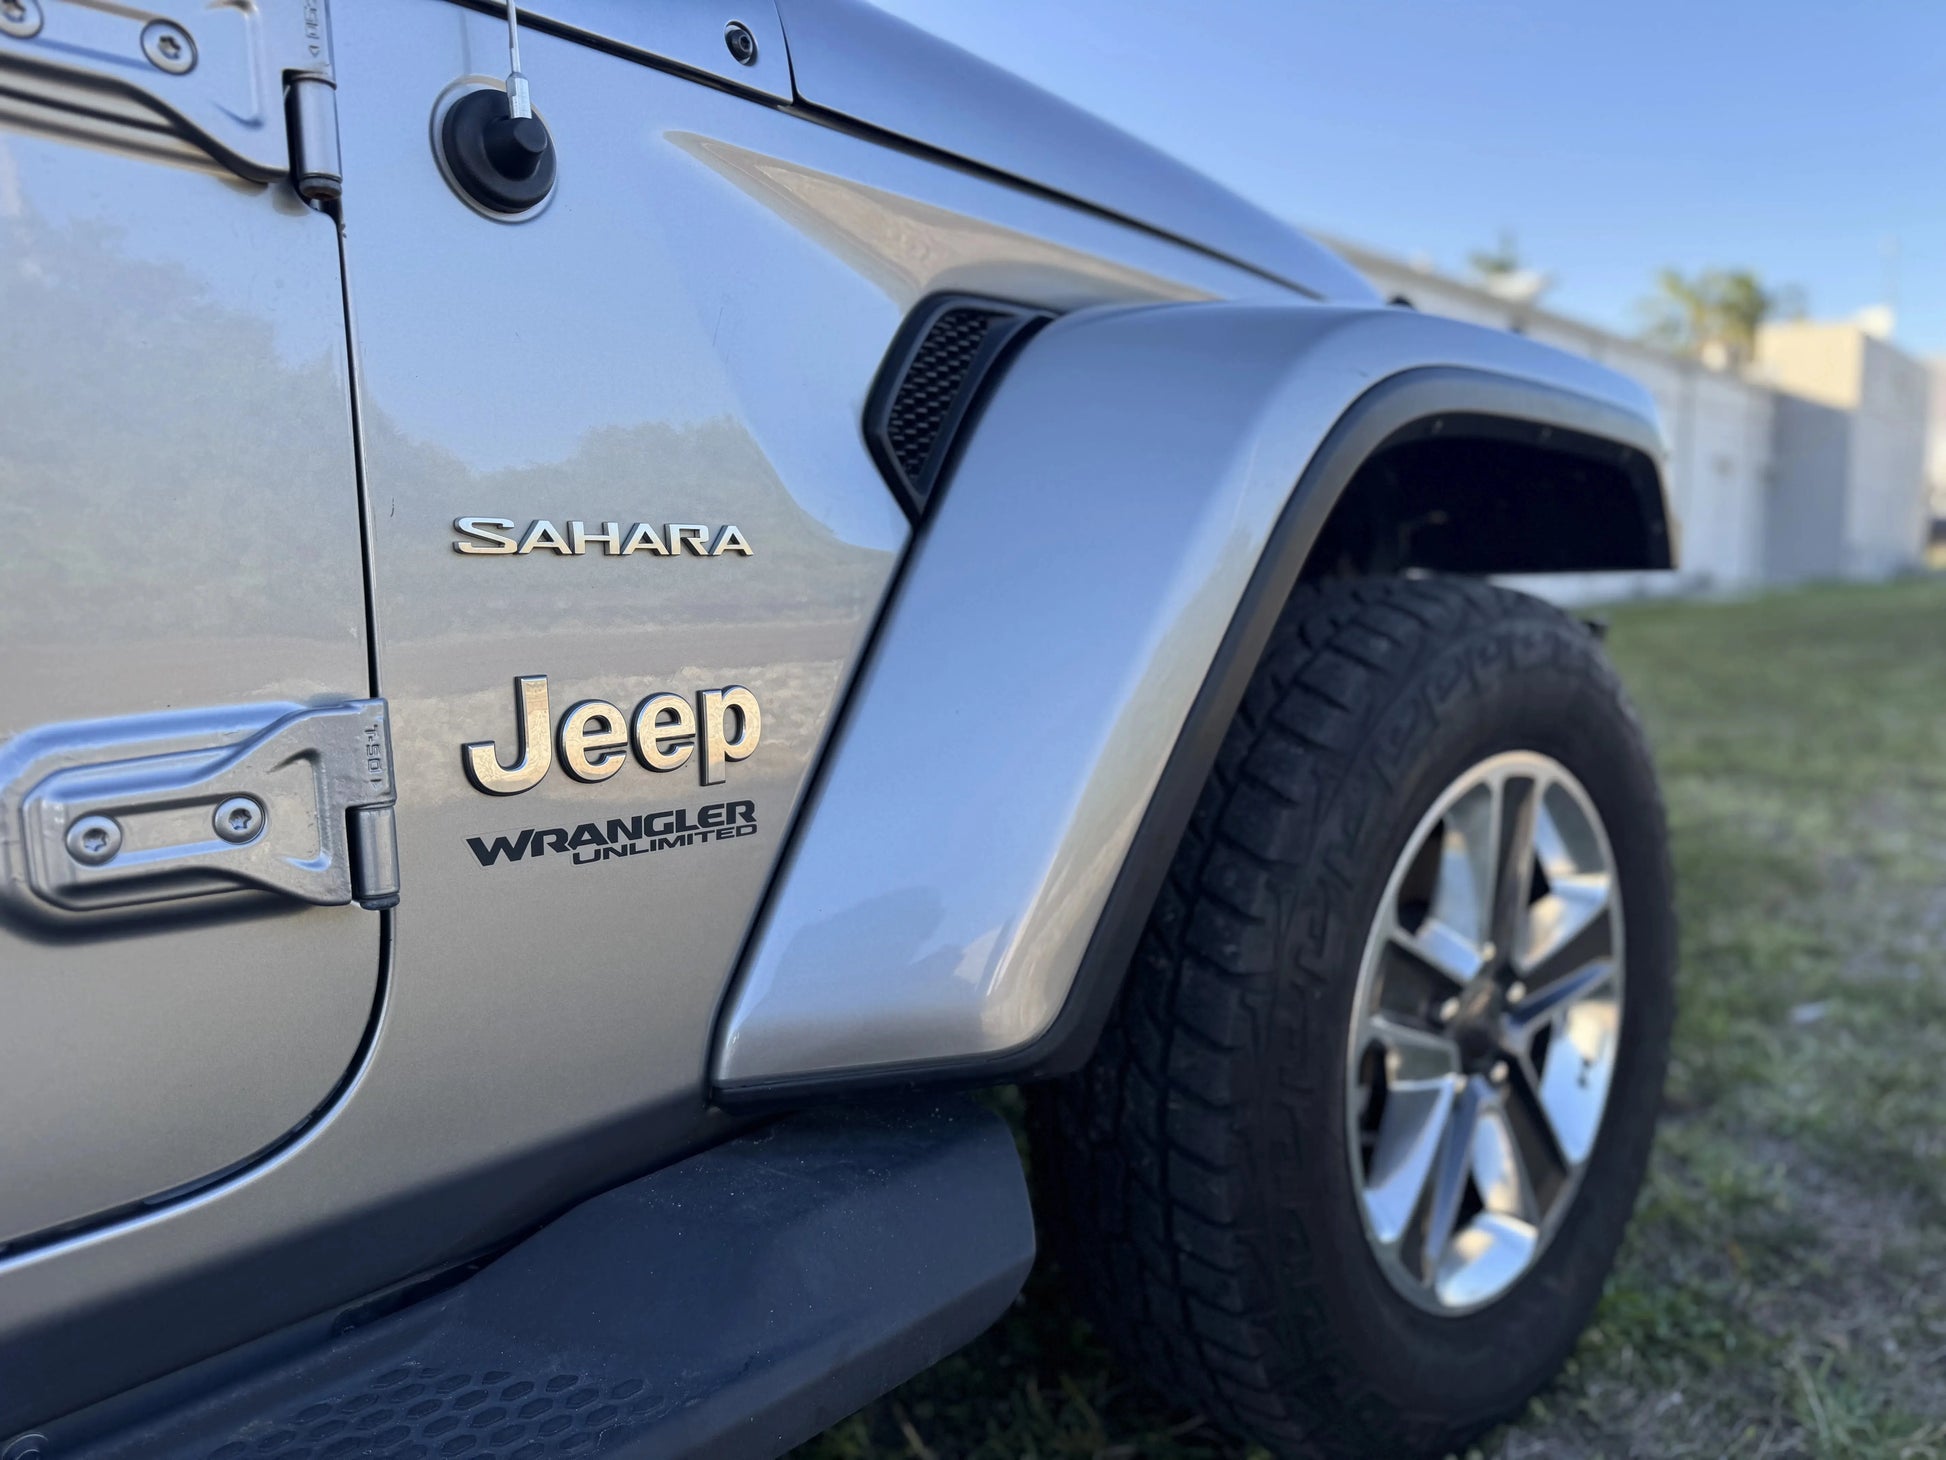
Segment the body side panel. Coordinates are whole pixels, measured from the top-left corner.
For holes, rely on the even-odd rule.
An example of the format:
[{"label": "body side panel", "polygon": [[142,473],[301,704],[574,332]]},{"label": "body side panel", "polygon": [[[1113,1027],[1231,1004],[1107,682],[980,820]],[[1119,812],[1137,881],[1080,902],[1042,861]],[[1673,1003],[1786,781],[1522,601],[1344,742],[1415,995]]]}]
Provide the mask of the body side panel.
[{"label": "body side panel", "polygon": [[[429,150],[429,118],[442,87],[504,66],[504,25],[458,6],[372,2],[337,17],[346,225],[374,515],[381,686],[392,705],[402,879],[392,993],[367,1053],[335,1107],[264,1165],[138,1218],[0,1262],[0,1430],[6,1430],[491,1247],[584,1196],[721,1134],[706,1105],[709,1036],[750,919],[910,529],[869,456],[858,421],[880,359],[913,303],[943,289],[989,293],[1058,309],[1170,299],[1289,298],[1283,286],[1110,220],[560,38],[525,36],[524,65],[561,155],[561,192],[539,218],[513,229],[473,215],[444,186]],[[555,714],[588,695],[630,706],[646,692],[748,683],[765,709],[763,747],[719,788],[629,765],[602,785],[572,783],[557,766],[540,788],[508,799],[480,795],[462,776],[462,743],[513,738],[511,678],[547,673]],[[761,836],[587,867],[561,859],[481,868],[467,838],[721,800],[724,792],[760,803]],[[453,518],[471,513],[522,518],[738,522],[754,546],[750,559],[456,555]]]}]

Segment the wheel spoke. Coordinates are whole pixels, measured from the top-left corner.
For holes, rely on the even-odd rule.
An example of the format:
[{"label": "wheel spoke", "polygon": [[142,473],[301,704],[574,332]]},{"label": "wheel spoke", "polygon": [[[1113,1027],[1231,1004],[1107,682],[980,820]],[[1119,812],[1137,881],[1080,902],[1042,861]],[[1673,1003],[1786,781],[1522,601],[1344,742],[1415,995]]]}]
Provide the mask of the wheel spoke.
[{"label": "wheel spoke", "polygon": [[1509,1011],[1508,1024],[1509,1032],[1523,1048],[1531,1046],[1535,1032],[1543,1025],[1554,1023],[1563,1012],[1586,999],[1611,993],[1617,967],[1611,959],[1598,957],[1571,972],[1565,973],[1529,991],[1521,1004]]},{"label": "wheel spoke", "polygon": [[1391,944],[1453,984],[1465,984],[1472,980],[1486,961],[1483,949],[1449,925],[1428,916],[1414,932],[1395,925],[1391,934]]},{"label": "wheel spoke", "polygon": [[1495,801],[1495,856],[1491,908],[1490,937],[1498,948],[1512,951],[1517,946],[1530,894],[1535,848],[1536,823],[1541,799],[1540,786],[1533,777],[1510,775],[1501,783]]},{"label": "wheel spoke", "polygon": [[1533,851],[1546,879],[1545,893],[1528,906],[1518,940],[1510,946],[1517,968],[1530,974],[1571,946],[1610,908],[1613,900],[1613,878],[1606,859],[1584,826],[1576,827],[1572,821],[1578,810],[1558,785],[1536,798],[1536,815],[1533,830]]},{"label": "wheel spoke", "polygon": [[1582,942],[1593,929],[1601,928],[1604,941],[1608,935],[1604,926],[1612,892],[1612,879],[1605,874],[1590,873],[1552,881],[1547,893],[1529,906],[1517,941],[1513,944],[1516,966],[1527,972],[1546,967]]},{"label": "wheel spoke", "polygon": [[1383,1050],[1386,1067],[1385,1104],[1365,1181],[1365,1204],[1375,1236],[1386,1245],[1397,1244],[1420,1205],[1430,1170],[1444,1142],[1455,1097],[1455,1077],[1459,1064],[1458,1050],[1441,1036],[1377,1016],[1367,1023],[1367,1038]]},{"label": "wheel spoke", "polygon": [[1513,1062],[1512,1076],[1502,1106],[1502,1114],[1519,1150],[1529,1185],[1544,1211],[1550,1203],[1554,1192],[1571,1177],[1574,1167],[1563,1150],[1559,1138],[1541,1100],[1541,1076],[1531,1060],[1524,1055]]},{"label": "wheel spoke", "polygon": [[1392,936],[1378,948],[1373,987],[1365,1005],[1373,1016],[1393,1016],[1408,1024],[1424,1025],[1430,1012],[1438,1008],[1463,985],[1447,971],[1437,966],[1402,938]]},{"label": "wheel spoke", "polygon": [[1464,1307],[1499,1292],[1526,1268],[1538,1243],[1539,1206],[1501,1096],[1487,1087],[1479,1087],[1469,1152],[1471,1180],[1483,1208],[1442,1246],[1428,1268],[1429,1282],[1442,1302]]},{"label": "wheel spoke", "polygon": [[[1555,940],[1542,957],[1521,966],[1522,977],[1527,989],[1537,995],[1580,973],[1593,963],[1609,960],[1614,950],[1614,925],[1611,908],[1604,906],[1598,908],[1565,939]],[[1552,894],[1542,901],[1552,901]]]},{"label": "wheel spoke", "polygon": [[1485,960],[1484,946],[1490,941],[1494,866],[1495,801],[1492,787],[1482,784],[1458,799],[1448,810],[1437,831],[1439,850],[1432,896],[1423,921],[1408,936],[1424,955],[1461,982],[1471,979]]},{"label": "wheel spoke", "polygon": [[1468,1307],[1494,1297],[1510,1285],[1532,1262],[1540,1242],[1537,1228],[1519,1219],[1495,1213],[1481,1213],[1452,1244],[1433,1276],[1433,1288],[1441,1302],[1452,1308]]},{"label": "wheel spoke", "polygon": [[1530,1224],[1538,1220],[1539,1210],[1523,1154],[1511,1124],[1503,1097],[1497,1094],[1481,1104],[1472,1150],[1472,1176],[1483,1206],[1487,1212],[1516,1217]]},{"label": "wheel spoke", "polygon": [[1483,1081],[1473,1079],[1458,1094],[1432,1169],[1423,1234],[1422,1274],[1431,1282],[1453,1240],[1472,1168],[1472,1150],[1485,1088]]},{"label": "wheel spoke", "polygon": [[1601,962],[1553,987],[1573,986],[1572,996],[1558,1000],[1550,1022],[1552,1032],[1539,1068],[1538,1101],[1561,1152],[1572,1168],[1587,1160],[1595,1140],[1617,1057],[1621,1011],[1613,965]]},{"label": "wheel spoke", "polygon": [[1388,1087],[1395,1090],[1449,1080],[1460,1068],[1459,1050],[1449,1038],[1434,1031],[1417,1028],[1379,1014],[1368,1021],[1368,1037],[1381,1045],[1386,1054]]},{"label": "wheel spoke", "polygon": [[1452,1084],[1446,1083],[1428,1089],[1390,1097],[1367,1179],[1365,1201],[1373,1232],[1379,1242],[1390,1247],[1400,1241],[1420,1203],[1435,1158],[1443,1146],[1455,1098]]}]

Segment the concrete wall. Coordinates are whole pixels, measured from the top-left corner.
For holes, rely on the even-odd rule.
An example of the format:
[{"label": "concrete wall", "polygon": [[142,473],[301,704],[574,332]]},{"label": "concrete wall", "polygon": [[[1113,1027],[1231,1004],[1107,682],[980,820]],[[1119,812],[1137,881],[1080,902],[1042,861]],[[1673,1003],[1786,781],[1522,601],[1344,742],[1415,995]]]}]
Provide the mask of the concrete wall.
[{"label": "concrete wall", "polygon": [[1791,440],[1778,440],[1773,471],[1791,490],[1780,493],[1777,515],[1782,520],[1812,496],[1825,496],[1800,525],[1781,520],[1771,533],[1773,541],[1798,534],[1804,539],[1777,566],[1776,576],[1874,578],[1912,569],[1922,560],[1930,511],[1925,480],[1929,378],[1925,366],[1854,325],[1789,320],[1762,329],[1753,375],[1780,392],[1780,399],[1804,401],[1806,408],[1794,411]]},{"label": "concrete wall", "polygon": [[1921,363],[1881,339],[1865,339],[1860,404],[1854,412],[1845,576],[1875,577],[1910,570],[1923,562],[1930,523],[1930,494],[1926,486],[1928,372]]},{"label": "concrete wall", "polygon": [[[1333,245],[1387,296],[1404,296],[1417,308],[1496,328],[1508,328],[1621,371],[1645,385],[1656,402],[1670,450],[1664,475],[1680,531],[1680,568],[1673,574],[1591,574],[1531,579],[1524,585],[1568,602],[1672,592],[1732,592],[1808,578],[1885,576],[1923,561],[1926,509],[1925,452],[1930,380],[1924,367],[1855,324],[1785,323],[1763,329],[1757,366],[1747,373],[1720,369],[1357,246]],[[1939,402],[1941,490],[1946,493],[1946,382],[1939,384]]]},{"label": "concrete wall", "polygon": [[1935,519],[1946,519],[1946,356],[1928,361],[1929,387],[1928,423],[1929,427],[1928,464],[1927,471],[1931,494],[1931,510]]},{"label": "concrete wall", "polygon": [[1842,409],[1789,394],[1778,395],[1774,435],[1775,459],[1765,537],[1766,573],[1772,581],[1788,583],[1838,576],[1841,568],[1846,527],[1845,485],[1851,455],[1850,416]]}]

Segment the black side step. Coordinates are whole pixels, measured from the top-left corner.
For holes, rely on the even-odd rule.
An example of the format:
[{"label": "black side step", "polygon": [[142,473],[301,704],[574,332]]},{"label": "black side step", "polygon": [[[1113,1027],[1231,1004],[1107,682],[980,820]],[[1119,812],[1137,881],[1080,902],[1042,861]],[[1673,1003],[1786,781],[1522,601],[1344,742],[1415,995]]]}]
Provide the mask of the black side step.
[{"label": "black side step", "polygon": [[77,1451],[49,1450],[67,1460],[548,1460],[558,1457],[774,1457],[971,1340],[998,1317],[1020,1288],[1034,1257],[1033,1229],[1023,1174],[1009,1131],[999,1118],[962,1097],[895,1111],[880,1107],[792,1116],[581,1204],[462,1284],[190,1404]]}]

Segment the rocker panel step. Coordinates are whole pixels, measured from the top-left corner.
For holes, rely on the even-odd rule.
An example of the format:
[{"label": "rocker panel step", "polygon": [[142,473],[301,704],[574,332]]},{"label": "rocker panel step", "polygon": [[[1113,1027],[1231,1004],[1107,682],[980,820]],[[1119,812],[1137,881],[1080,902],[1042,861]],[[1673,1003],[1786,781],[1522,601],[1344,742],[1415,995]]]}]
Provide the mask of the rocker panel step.
[{"label": "rocker panel step", "polygon": [[49,1449],[66,1460],[552,1460],[556,1457],[775,1457],[968,1342],[998,1317],[1020,1288],[1034,1257],[1033,1229],[1023,1171],[1005,1122],[962,1096],[899,1108],[860,1108],[790,1116],[579,1205],[458,1286],[82,1450]]}]

